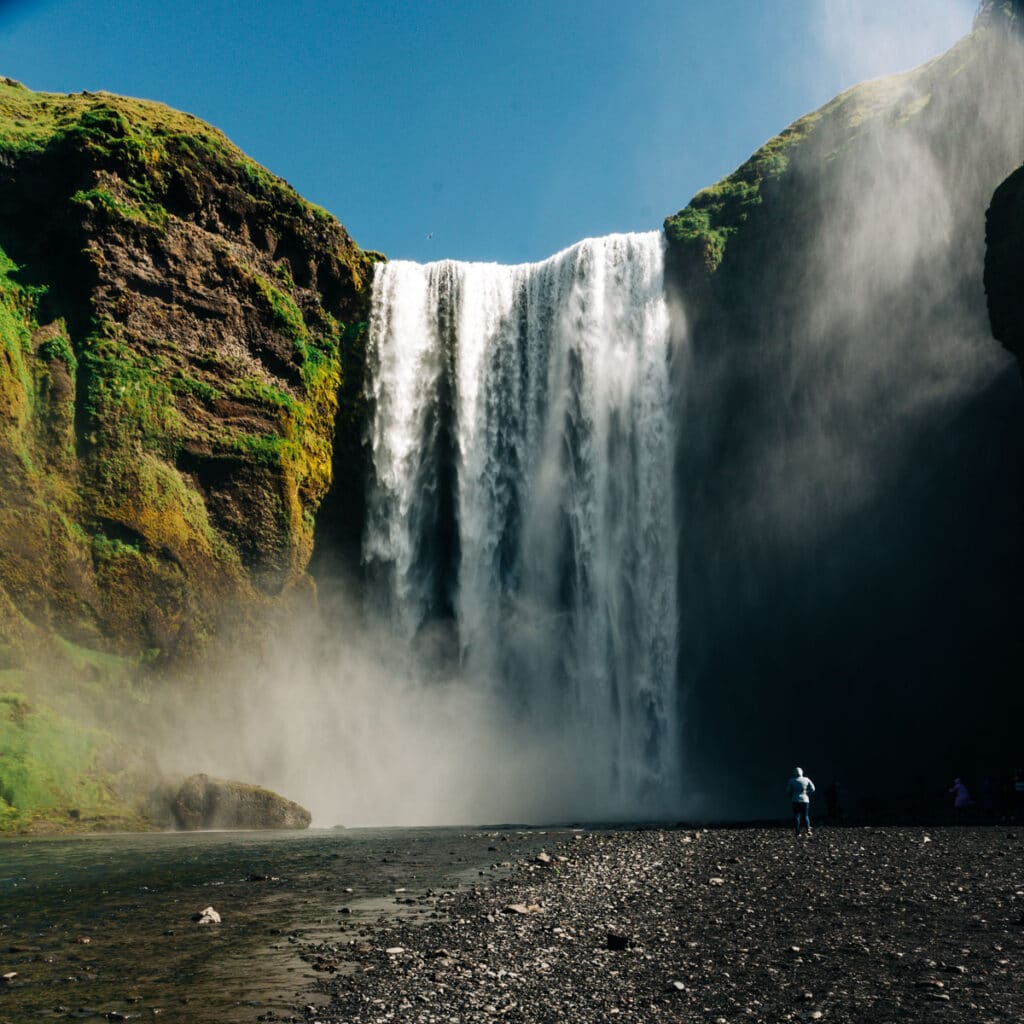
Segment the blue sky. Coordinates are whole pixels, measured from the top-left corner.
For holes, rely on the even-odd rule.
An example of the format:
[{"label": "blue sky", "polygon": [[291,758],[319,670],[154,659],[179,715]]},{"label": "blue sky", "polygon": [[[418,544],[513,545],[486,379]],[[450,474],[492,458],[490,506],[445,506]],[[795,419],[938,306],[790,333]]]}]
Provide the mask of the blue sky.
[{"label": "blue sky", "polygon": [[637,0],[520,0],[516,2],[312,0],[0,0],[0,72],[40,91],[107,90],[164,102],[215,123],[248,153],[340,219],[360,244],[398,258],[426,260],[445,257],[512,262],[540,259],[588,235],[656,228],[700,189],[731,171],[767,138],[856,81],[917,65],[969,31],[976,0]]}]

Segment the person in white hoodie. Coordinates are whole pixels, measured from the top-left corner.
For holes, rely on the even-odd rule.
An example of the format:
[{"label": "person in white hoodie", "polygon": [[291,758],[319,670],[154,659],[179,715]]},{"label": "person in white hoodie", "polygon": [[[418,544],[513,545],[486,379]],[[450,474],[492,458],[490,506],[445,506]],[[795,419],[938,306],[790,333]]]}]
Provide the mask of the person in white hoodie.
[{"label": "person in white hoodie", "polygon": [[787,784],[787,793],[791,799],[796,835],[800,834],[802,827],[810,836],[811,828],[809,812],[810,794],[815,792],[814,784],[808,777],[804,775],[800,767],[796,767]]}]

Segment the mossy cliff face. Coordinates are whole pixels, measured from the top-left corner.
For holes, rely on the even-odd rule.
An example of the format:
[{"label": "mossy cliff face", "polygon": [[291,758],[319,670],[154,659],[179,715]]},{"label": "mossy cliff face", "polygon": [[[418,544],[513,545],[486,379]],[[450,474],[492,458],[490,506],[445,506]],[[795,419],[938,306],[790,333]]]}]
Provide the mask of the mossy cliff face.
[{"label": "mossy cliff face", "polygon": [[0,656],[11,661],[55,633],[88,647],[167,658],[192,654],[222,626],[226,609],[241,617],[305,583],[317,509],[332,482],[332,454],[339,395],[353,390],[346,374],[359,365],[373,255],[360,251],[337,222],[248,158],[208,124],[156,104],[104,94],[49,95],[0,81],[0,547]]},{"label": "mossy cliff face", "polygon": [[[1019,164],[1024,147],[1024,55],[1019,30],[1021,4],[986,4],[972,33],[951,50],[914,71],[857,86],[785,130],[736,171],[666,220],[670,277],[686,322],[678,331],[680,386],[685,396],[680,434],[681,672],[692,731],[687,743],[697,777],[735,778],[737,808],[755,812],[771,799],[777,782],[756,783],[783,749],[863,792],[872,774],[892,773],[906,789],[917,779],[1012,770],[1013,708],[1020,709],[1020,580],[1024,578],[1021,466],[1024,456],[1024,407],[1017,368],[990,336],[983,284],[986,210],[995,187]],[[887,765],[872,765],[875,750],[883,750]]]}]

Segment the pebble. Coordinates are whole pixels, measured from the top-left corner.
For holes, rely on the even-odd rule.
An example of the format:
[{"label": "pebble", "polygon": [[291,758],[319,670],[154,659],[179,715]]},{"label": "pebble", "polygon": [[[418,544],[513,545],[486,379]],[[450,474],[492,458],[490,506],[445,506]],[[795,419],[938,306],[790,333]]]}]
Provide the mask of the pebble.
[{"label": "pebble", "polygon": [[[440,898],[427,922],[391,921],[374,928],[376,953],[343,947],[355,970],[323,979],[334,1001],[332,1020],[375,1020],[428,1024],[454,1017],[462,1024],[492,1019],[588,1024],[607,1019],[642,1024],[771,1022],[888,1020],[929,1021],[925,1001],[950,1024],[1024,1019],[1024,991],[1012,975],[1020,934],[1006,900],[1022,887],[1011,857],[998,861],[991,849],[1005,845],[1004,835],[970,828],[943,831],[925,855],[919,829],[822,829],[814,856],[795,856],[781,829],[709,830],[698,834],[659,830],[585,834],[547,849],[554,864],[571,847],[572,872],[541,871],[533,857],[508,864],[508,877]],[[406,955],[388,960],[378,950],[398,946]],[[743,864],[738,876],[720,874],[729,864]],[[711,878],[730,892],[710,893]],[[982,942],[977,942],[981,920],[989,922]],[[958,985],[974,1004],[956,997]],[[948,898],[963,887],[957,905]],[[963,963],[947,965],[953,954]]]},{"label": "pebble", "polygon": [[513,903],[507,905],[503,908],[503,912],[508,914],[525,915],[541,913],[541,907],[536,904]]},{"label": "pebble", "polygon": [[193,919],[197,924],[202,925],[221,924],[221,916],[212,906],[208,906],[193,916]]}]

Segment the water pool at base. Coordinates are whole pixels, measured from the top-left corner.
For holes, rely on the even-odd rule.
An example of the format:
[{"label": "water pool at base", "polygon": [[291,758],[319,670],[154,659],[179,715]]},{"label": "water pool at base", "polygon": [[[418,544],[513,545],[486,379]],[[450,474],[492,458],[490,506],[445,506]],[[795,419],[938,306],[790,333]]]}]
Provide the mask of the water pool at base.
[{"label": "water pool at base", "polygon": [[[390,914],[430,915],[433,892],[482,882],[498,873],[489,866],[531,854],[558,836],[528,829],[455,829],[360,829],[246,833],[228,832],[128,834],[58,838],[19,838],[0,841],[0,974],[16,973],[8,984],[0,986],[0,1024],[24,1024],[36,1020],[120,1020],[232,1024],[274,1016],[287,1019],[300,1007],[318,1002],[311,989],[314,973],[298,954],[305,941],[356,939],[362,926]],[[210,905],[223,917],[220,925],[198,926],[192,916]]]}]

